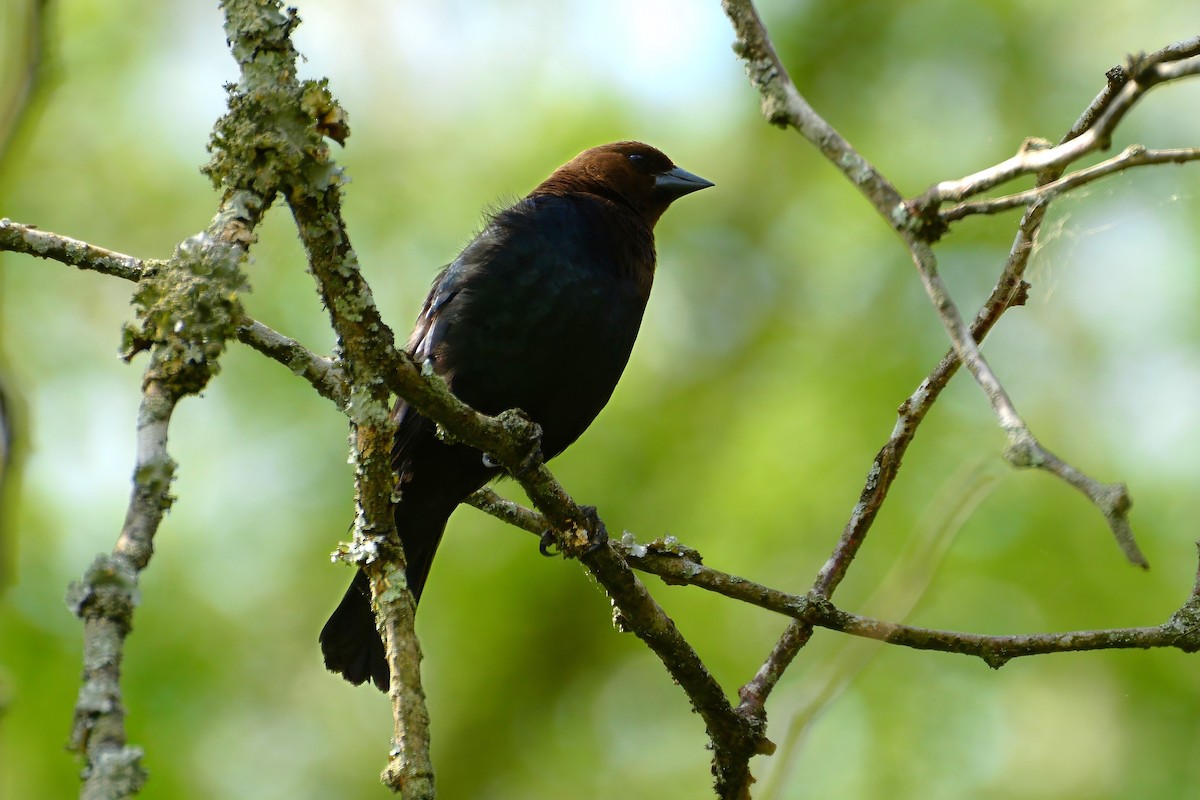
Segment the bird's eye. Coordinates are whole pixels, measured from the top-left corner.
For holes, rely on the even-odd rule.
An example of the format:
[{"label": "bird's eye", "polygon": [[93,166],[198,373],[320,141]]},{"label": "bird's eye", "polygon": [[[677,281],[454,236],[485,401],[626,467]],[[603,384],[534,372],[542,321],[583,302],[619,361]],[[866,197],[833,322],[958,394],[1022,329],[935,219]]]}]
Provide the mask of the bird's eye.
[{"label": "bird's eye", "polygon": [[630,162],[636,167],[640,168],[644,166],[646,162],[646,158],[643,154],[634,153],[628,155]]}]

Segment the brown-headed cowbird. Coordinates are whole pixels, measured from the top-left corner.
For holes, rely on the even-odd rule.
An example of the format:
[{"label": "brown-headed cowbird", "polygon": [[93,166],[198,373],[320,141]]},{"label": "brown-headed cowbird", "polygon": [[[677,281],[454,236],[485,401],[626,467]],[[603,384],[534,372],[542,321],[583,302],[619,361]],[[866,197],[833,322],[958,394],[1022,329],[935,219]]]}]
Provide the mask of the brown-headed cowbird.
[{"label": "brown-headed cowbird", "polygon": [[[428,362],[462,401],[489,415],[518,407],[541,426],[543,456],[553,459],[582,434],[610,398],[633,347],[651,288],[656,260],[652,228],[673,200],[714,184],[675,166],[660,150],[629,140],[588,149],[563,166],[519,202],[491,216],[485,228],[435,280],[406,347],[418,363]],[[460,502],[500,472],[476,449],[439,440],[434,424],[399,400],[392,412],[399,425],[391,455],[400,494],[393,513],[407,561],[407,580],[415,601],[419,599],[449,516]],[[326,666],[356,685],[371,679],[382,691],[389,687],[389,672],[371,606],[368,577],[360,571],[319,636]]]}]

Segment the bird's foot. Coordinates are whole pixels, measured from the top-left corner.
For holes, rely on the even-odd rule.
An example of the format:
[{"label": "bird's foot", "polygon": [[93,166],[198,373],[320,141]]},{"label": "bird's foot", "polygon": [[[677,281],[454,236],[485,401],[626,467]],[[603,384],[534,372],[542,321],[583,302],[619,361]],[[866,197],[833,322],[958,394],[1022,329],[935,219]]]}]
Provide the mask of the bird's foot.
[{"label": "bird's foot", "polygon": [[[542,429],[520,409],[510,409],[500,413],[496,418],[508,432],[521,440],[525,449],[520,455],[520,460],[510,472],[513,477],[518,478],[529,475],[537,470],[545,461],[541,448]],[[499,466],[499,461],[493,456],[484,454],[484,463],[490,466]]]},{"label": "bird's foot", "polygon": [[592,554],[606,545],[608,541],[608,534],[605,524],[600,518],[594,506],[582,506],[581,510],[584,516],[584,525],[575,527],[566,538],[566,548],[560,547],[560,543],[554,529],[547,529],[540,535],[539,551],[543,556],[551,557],[564,553],[569,556],[581,557]]},{"label": "bird's foot", "polygon": [[589,555],[597,551],[606,545],[608,541],[608,534],[606,526],[598,514],[596,507],[592,506],[583,506],[582,510],[587,520],[587,528],[585,532],[587,546],[583,551],[583,555]]}]

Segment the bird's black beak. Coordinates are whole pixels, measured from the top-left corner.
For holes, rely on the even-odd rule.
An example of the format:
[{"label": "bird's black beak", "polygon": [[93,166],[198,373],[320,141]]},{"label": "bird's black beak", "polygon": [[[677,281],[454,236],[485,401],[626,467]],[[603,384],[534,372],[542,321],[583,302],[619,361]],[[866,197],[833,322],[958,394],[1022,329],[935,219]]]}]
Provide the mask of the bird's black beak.
[{"label": "bird's black beak", "polygon": [[672,200],[702,189],[715,185],[711,182],[679,167],[675,167],[656,176],[654,188],[657,195],[668,197]]}]

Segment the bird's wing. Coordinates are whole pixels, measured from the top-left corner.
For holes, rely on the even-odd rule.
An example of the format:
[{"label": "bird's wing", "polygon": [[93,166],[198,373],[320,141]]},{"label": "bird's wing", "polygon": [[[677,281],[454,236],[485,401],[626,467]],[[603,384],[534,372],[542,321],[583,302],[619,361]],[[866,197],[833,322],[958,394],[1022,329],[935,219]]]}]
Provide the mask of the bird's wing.
[{"label": "bird's wing", "polygon": [[[429,362],[436,373],[445,375],[445,366],[436,362],[435,355],[436,347],[445,337],[454,315],[450,313],[473,272],[472,266],[478,264],[484,252],[494,246],[494,238],[486,231],[476,238],[458,258],[440,271],[434,279],[406,346],[408,352],[419,365]],[[392,464],[394,470],[402,471],[412,443],[424,433],[432,431],[433,423],[413,410],[403,399],[398,399],[392,413],[399,426],[393,445]]]},{"label": "bird's wing", "polygon": [[[423,364],[431,355],[430,334],[435,322],[438,310],[451,300],[457,292],[452,286],[451,271],[453,264],[443,269],[435,278],[406,346],[407,350],[418,364]],[[392,412],[398,426],[392,449],[392,468],[397,471],[402,471],[412,442],[423,432],[431,427],[432,423],[425,417],[413,411],[405,400],[398,398]]]}]

